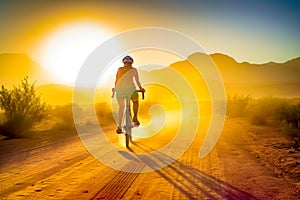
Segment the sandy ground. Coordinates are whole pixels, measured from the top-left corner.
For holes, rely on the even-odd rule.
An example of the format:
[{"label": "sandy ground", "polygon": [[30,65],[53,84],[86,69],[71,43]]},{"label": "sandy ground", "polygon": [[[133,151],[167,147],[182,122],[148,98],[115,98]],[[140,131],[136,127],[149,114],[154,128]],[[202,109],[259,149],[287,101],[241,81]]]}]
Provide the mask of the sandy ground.
[{"label": "sandy ground", "polygon": [[[210,154],[202,160],[197,156],[202,142],[200,135],[196,138],[191,146],[182,157],[169,166],[157,171],[146,173],[130,173],[122,172],[106,167],[87,152],[80,140],[73,132],[52,140],[51,131],[45,131],[43,137],[13,140],[0,140],[1,150],[0,160],[1,164],[0,187],[0,199],[300,199],[299,191],[300,171],[300,150],[292,147],[292,142],[284,137],[280,130],[273,125],[257,126],[250,125],[245,119],[227,119],[219,142]],[[146,152],[152,151],[151,142],[139,141],[133,147],[133,151]],[[105,131],[114,137],[114,130],[111,126]],[[168,159],[168,155],[160,154],[157,159]],[[128,167],[137,167],[136,162]]]}]

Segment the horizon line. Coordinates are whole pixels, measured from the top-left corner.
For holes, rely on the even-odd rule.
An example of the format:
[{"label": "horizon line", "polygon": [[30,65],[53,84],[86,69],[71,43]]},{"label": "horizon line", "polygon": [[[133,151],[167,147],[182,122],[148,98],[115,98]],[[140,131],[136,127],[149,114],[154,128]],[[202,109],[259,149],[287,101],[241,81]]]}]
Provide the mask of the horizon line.
[{"label": "horizon line", "polygon": [[[238,63],[245,63],[261,65],[271,63],[279,64],[283,64],[290,61],[300,58],[300,55],[292,58],[288,58],[284,60],[286,61],[280,61],[280,62],[272,60],[261,62],[253,62],[246,60],[240,61],[235,57],[224,52],[213,52],[207,53],[199,52],[195,52],[191,54],[188,57],[198,53],[205,54],[211,56],[215,54],[218,54],[229,57],[233,59]],[[32,56],[26,53],[22,52],[0,52],[0,56],[3,55],[8,54],[23,55],[27,57],[32,61],[35,62],[40,65],[36,60],[34,60]],[[187,60],[187,57],[185,60],[181,60],[183,61]],[[172,62],[170,65],[173,64]]]}]

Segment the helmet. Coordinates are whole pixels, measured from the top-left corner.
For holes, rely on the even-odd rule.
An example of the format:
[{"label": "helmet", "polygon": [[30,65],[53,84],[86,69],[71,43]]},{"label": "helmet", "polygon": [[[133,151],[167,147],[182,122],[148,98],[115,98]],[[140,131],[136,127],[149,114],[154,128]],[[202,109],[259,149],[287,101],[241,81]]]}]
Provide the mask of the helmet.
[{"label": "helmet", "polygon": [[131,63],[132,64],[134,62],[132,57],[127,55],[128,56],[125,56],[122,60],[123,63]]}]

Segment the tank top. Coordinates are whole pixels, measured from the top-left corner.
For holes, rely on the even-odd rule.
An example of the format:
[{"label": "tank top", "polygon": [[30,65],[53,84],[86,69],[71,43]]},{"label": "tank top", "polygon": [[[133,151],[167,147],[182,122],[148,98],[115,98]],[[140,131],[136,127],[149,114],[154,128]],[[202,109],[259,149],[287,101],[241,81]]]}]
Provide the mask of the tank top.
[{"label": "tank top", "polygon": [[120,67],[118,70],[116,80],[116,89],[127,88],[135,88],[135,86],[133,80],[135,69],[132,67]]}]

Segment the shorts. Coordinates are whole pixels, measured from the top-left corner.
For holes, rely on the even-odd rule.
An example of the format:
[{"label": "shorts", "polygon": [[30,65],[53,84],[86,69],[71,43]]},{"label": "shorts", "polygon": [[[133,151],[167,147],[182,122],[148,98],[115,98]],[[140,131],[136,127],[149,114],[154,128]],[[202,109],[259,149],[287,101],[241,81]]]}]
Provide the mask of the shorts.
[{"label": "shorts", "polygon": [[121,88],[116,90],[116,95],[117,101],[122,101],[126,96],[130,96],[130,99],[133,101],[138,101],[138,91],[137,93],[136,88]]}]

